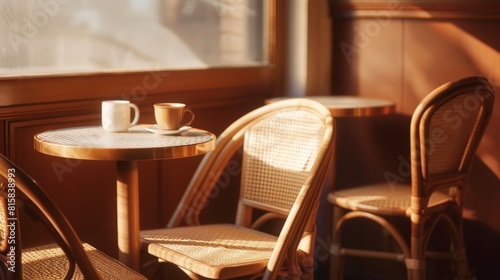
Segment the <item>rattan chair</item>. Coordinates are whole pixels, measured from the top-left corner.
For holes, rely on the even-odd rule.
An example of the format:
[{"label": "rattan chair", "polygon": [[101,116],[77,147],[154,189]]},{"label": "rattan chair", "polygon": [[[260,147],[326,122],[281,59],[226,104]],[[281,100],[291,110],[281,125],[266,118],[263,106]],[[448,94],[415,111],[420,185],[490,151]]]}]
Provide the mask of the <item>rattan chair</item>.
[{"label": "rattan chair", "polygon": [[[276,279],[280,274],[292,279],[306,279],[312,271],[315,233],[315,221],[319,197],[334,148],[334,122],[328,110],[320,103],[304,99],[290,99],[261,107],[245,115],[228,127],[218,138],[215,150],[205,156],[190,183],[167,228],[141,231],[142,249],[160,260],[175,264],[193,278],[224,279],[242,277],[251,279],[262,276],[266,279]],[[199,213],[212,195],[222,190],[215,190],[218,179],[235,153],[242,153],[240,191],[235,224],[199,224]],[[260,231],[261,226],[274,218],[286,220],[278,236]],[[266,212],[262,216],[252,215],[255,209]]]},{"label": "rattan chair", "polygon": [[[116,260],[104,254],[88,244],[82,243],[65,217],[38,184],[33,180],[21,169],[4,156],[0,154],[0,248],[1,266],[0,279],[118,279],[146,279],[145,277],[125,266]],[[26,212],[21,218],[33,217],[37,221],[41,222],[51,234],[56,242],[28,248],[22,247],[21,228],[20,211]]]},{"label": "rattan chair", "polygon": [[[405,263],[409,279],[424,279],[426,275],[426,261],[433,257],[450,259],[454,265],[455,271],[459,279],[469,278],[469,273],[462,232],[462,213],[464,188],[471,169],[471,164],[480,141],[489,121],[492,112],[494,97],[493,89],[488,81],[481,77],[470,77],[442,85],[423,99],[412,115],[410,130],[411,171],[392,175],[387,183],[356,187],[331,192],[328,196],[328,201],[334,205],[334,214],[331,274],[331,279],[343,279],[344,256],[352,256],[398,260]],[[347,248],[342,243],[342,230],[347,221],[359,218],[370,220],[383,227],[394,239],[402,250],[396,252],[376,251],[357,248]],[[428,242],[434,230],[439,222],[444,222],[444,227],[450,235],[450,252],[428,251]],[[404,236],[397,224],[398,219],[389,219],[393,216],[407,217],[411,223],[411,236]],[[400,184],[406,175],[411,181],[411,186]]]}]

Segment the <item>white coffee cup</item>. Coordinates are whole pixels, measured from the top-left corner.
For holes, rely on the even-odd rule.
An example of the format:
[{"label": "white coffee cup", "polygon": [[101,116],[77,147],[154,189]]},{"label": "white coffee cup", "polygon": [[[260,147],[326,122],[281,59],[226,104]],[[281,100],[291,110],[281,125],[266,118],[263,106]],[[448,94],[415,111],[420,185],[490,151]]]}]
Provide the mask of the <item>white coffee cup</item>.
[{"label": "white coffee cup", "polygon": [[[139,119],[139,108],[134,104],[129,101],[125,100],[110,100],[102,102],[102,108],[101,112],[102,122],[102,126],[106,131],[115,132],[123,132],[128,130],[132,126],[137,124]],[[131,123],[130,119],[130,114],[132,108],[134,111],[134,117]]]}]

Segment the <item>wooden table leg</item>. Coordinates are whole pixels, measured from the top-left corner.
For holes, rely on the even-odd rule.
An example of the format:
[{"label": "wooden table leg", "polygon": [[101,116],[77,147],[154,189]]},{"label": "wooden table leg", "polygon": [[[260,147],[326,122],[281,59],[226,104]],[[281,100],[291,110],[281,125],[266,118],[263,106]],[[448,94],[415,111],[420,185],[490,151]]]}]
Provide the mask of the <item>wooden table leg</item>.
[{"label": "wooden table leg", "polygon": [[117,223],[119,256],[119,260],[136,271],[140,271],[140,235],[139,208],[139,201],[138,170],[136,161],[117,161]]}]

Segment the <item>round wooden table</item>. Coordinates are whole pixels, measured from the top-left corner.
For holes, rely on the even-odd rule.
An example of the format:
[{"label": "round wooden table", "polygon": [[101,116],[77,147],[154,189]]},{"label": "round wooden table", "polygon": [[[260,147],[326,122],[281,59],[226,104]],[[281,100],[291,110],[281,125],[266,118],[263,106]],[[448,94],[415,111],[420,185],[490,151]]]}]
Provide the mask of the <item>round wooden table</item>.
[{"label": "round wooden table", "polygon": [[[333,117],[354,117],[373,116],[390,114],[395,112],[395,103],[391,101],[382,99],[372,98],[357,96],[340,95],[338,96],[308,96],[302,97],[317,101],[321,103],[330,110]],[[290,97],[279,97],[277,98],[273,98],[266,100],[267,104],[277,101],[292,98]]]},{"label": "round wooden table", "polygon": [[140,234],[139,211],[139,190],[137,160],[156,160],[180,158],[204,154],[214,149],[216,137],[210,132],[198,129],[192,129],[179,135],[159,135],[148,132],[145,125],[130,127],[129,132],[115,133],[107,132],[100,126],[73,127],[47,131],[34,135],[34,146],[37,151],[49,155],[67,158],[89,160],[103,160],[116,161],[117,167],[117,213],[119,260],[139,272],[140,268]]}]

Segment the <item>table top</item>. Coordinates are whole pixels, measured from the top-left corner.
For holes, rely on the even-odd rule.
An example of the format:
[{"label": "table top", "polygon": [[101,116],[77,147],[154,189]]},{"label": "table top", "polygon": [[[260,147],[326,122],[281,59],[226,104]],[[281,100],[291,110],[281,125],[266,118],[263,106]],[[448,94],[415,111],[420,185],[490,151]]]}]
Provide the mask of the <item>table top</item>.
[{"label": "table top", "polygon": [[166,159],[186,157],[204,154],[214,149],[216,137],[210,132],[204,130],[193,128],[178,135],[164,135],[154,134],[144,129],[150,125],[138,125],[130,128],[128,132],[114,133],[105,131],[101,126],[88,126],[64,128],[42,132],[35,135],[34,140],[35,149],[40,152],[46,154],[61,157],[78,159],[123,161],[132,160],[145,160]]},{"label": "table top", "polygon": [[[333,117],[351,117],[369,116],[384,115],[392,113],[395,111],[395,103],[388,100],[358,96],[342,95],[336,96],[305,96],[305,98],[317,101],[321,103],[330,110]],[[266,103],[270,103],[290,98],[291,97],[279,97],[266,100]]]}]

